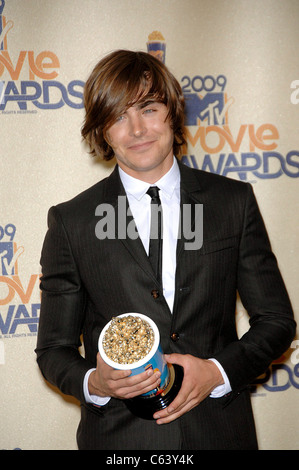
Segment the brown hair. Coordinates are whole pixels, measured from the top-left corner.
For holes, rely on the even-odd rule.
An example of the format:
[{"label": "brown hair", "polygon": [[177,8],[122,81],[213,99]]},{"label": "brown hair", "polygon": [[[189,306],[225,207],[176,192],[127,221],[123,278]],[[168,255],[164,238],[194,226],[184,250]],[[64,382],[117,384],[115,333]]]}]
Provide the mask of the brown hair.
[{"label": "brown hair", "polygon": [[179,83],[162,62],[148,53],[118,50],[103,58],[94,68],[86,83],[84,91],[85,118],[81,132],[83,137],[89,145],[91,155],[100,156],[106,160],[111,160],[115,154],[105,138],[106,131],[124,111],[135,104],[149,99],[164,103],[168,109],[168,115],[174,134],[173,150],[176,156],[180,155],[181,148],[186,142],[184,132],[184,97]]}]

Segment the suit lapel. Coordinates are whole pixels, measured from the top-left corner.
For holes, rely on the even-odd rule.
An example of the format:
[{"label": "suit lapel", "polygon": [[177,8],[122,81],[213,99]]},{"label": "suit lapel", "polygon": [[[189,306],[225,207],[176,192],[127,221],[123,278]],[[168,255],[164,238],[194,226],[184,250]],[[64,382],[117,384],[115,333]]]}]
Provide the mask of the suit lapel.
[{"label": "suit lapel", "polygon": [[195,172],[191,170],[185,165],[178,162],[181,174],[181,190],[180,194],[181,198],[180,206],[180,224],[179,237],[177,245],[177,262],[185,244],[189,244],[195,229],[202,222],[199,220],[200,212],[196,207],[196,205],[201,204],[200,195],[200,184]]},{"label": "suit lapel", "polygon": [[114,209],[113,213],[115,220],[115,237],[118,242],[122,243],[131,254],[134,259],[148,275],[152,277],[153,281],[157,283],[152,267],[139,235],[134,219],[130,210],[128,200],[118,172],[118,166],[116,165],[115,169],[107,179],[106,181],[105,198],[105,203],[111,205]]},{"label": "suit lapel", "polygon": [[[114,209],[116,235],[116,239],[125,246],[134,259],[151,278],[156,283],[156,279],[147,255],[141,240],[138,234],[137,228],[130,210],[128,200],[118,172],[118,165],[106,180],[105,196],[105,202],[112,205]],[[200,184],[197,177],[197,173],[178,161],[181,175],[181,216],[179,237],[177,245],[177,263],[186,243],[190,243],[191,235],[194,230],[195,225],[201,222],[195,219],[198,214],[196,210],[196,205],[201,204],[200,197]]]}]

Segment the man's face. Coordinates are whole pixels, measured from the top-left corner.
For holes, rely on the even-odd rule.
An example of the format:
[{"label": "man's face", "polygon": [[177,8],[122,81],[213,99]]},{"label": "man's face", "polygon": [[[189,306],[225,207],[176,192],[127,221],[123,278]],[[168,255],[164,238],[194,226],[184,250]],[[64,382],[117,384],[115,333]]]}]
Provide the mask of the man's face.
[{"label": "man's face", "polygon": [[112,147],[119,165],[124,171],[134,177],[153,184],[171,168],[173,160],[173,132],[168,118],[167,117],[168,112],[167,108],[163,103],[155,102],[149,102],[141,104],[137,104],[129,108],[125,113],[118,117],[117,121],[106,131],[106,136],[110,146]]}]

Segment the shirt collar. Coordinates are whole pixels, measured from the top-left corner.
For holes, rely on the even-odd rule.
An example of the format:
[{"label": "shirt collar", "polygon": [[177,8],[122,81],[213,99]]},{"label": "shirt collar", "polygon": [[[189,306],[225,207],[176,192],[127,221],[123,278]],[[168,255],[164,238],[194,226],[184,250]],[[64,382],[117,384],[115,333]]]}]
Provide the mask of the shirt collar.
[{"label": "shirt collar", "polygon": [[[168,197],[171,198],[175,189],[179,186],[180,180],[180,173],[177,161],[174,157],[172,167],[165,175],[153,184],[158,186],[163,193]],[[138,200],[142,198],[147,191],[150,185],[145,182],[135,178],[129,175],[118,166],[119,173],[121,180],[126,192],[134,197]]]}]

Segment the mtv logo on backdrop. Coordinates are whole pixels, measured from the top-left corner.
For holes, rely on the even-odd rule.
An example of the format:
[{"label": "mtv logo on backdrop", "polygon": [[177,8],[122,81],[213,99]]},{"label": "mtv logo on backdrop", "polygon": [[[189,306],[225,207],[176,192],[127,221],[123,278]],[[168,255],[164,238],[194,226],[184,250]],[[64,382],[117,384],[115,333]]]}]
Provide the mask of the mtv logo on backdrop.
[{"label": "mtv logo on backdrop", "polygon": [[13,240],[15,236],[16,230],[16,226],[12,224],[8,224],[4,227],[0,226],[0,276],[12,276],[18,274],[17,263],[19,256],[25,251],[23,245],[17,248],[17,244]]},{"label": "mtv logo on backdrop", "polygon": [[[39,274],[25,274],[20,276],[18,266],[19,259],[25,250],[23,246],[18,246],[14,240],[16,233],[16,225],[9,223],[0,227],[0,339],[3,335],[4,338],[20,336],[36,335],[39,318],[40,303],[39,284]],[[1,341],[0,344],[0,364],[1,360]]]},{"label": "mtv logo on backdrop", "polygon": [[0,242],[0,252],[1,274],[5,276],[8,275],[14,275],[15,273],[15,267],[13,263],[14,251],[14,243],[12,242]]},{"label": "mtv logo on backdrop", "polygon": [[217,92],[213,93],[208,93],[202,98],[195,93],[188,93],[184,94],[185,99],[186,111],[185,125],[190,126],[195,126],[200,123],[206,123],[206,125],[221,125],[225,124],[225,97],[223,92]]}]

